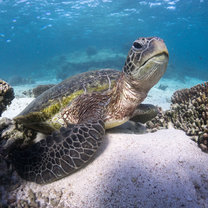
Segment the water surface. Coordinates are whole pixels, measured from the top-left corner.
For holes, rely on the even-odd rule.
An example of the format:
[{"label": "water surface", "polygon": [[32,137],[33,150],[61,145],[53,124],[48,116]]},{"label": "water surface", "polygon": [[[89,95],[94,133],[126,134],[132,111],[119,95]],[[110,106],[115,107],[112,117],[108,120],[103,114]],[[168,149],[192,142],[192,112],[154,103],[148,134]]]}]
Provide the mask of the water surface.
[{"label": "water surface", "polygon": [[204,80],[208,80],[208,52],[207,48],[208,26],[208,0],[156,0],[152,1],[130,0],[75,0],[71,1],[49,0],[0,0],[0,77],[4,79],[9,80],[16,78],[16,82],[27,81],[32,82],[38,79],[62,79],[67,76],[88,70],[106,67],[110,67],[122,69],[124,61],[132,42],[137,38],[141,36],[158,36],[165,40],[168,47],[170,55],[170,63],[167,70],[166,77],[183,80],[184,76],[196,77]]}]

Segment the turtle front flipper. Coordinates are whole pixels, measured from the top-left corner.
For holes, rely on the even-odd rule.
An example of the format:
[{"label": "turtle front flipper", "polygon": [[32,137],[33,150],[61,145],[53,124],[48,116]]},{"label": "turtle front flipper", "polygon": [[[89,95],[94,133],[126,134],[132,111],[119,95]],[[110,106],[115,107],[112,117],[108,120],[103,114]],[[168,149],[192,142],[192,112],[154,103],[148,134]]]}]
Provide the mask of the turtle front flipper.
[{"label": "turtle front flipper", "polygon": [[138,105],[133,114],[131,118],[129,119],[132,121],[136,122],[145,123],[156,117],[159,112],[159,107],[149,104],[142,104]]},{"label": "turtle front flipper", "polygon": [[35,182],[40,184],[49,183],[64,177],[70,174],[84,166],[93,156],[100,145],[105,134],[104,123],[101,118],[96,121],[93,121],[80,124],[70,125],[67,127],[62,127],[59,132],[53,132],[53,133],[37,143],[33,144],[33,145],[22,150],[16,150],[11,154],[12,161],[19,175],[23,178],[27,180]]}]

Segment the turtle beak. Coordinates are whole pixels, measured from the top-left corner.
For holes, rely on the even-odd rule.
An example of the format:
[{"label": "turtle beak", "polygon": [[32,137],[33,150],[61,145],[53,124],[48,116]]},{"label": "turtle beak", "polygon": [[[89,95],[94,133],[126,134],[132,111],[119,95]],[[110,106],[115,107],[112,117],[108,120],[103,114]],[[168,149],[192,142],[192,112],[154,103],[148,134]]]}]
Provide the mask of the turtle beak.
[{"label": "turtle beak", "polygon": [[152,37],[152,38],[147,38],[147,40],[149,39],[149,43],[147,47],[143,52],[140,59],[141,62],[139,64],[141,68],[143,65],[154,57],[164,55],[166,58],[167,61],[169,59],[169,55],[168,50],[165,43],[164,42],[161,38],[156,37]]},{"label": "turtle beak", "polygon": [[160,54],[165,54],[168,58],[169,56],[168,50],[166,46],[166,45],[163,40],[163,39],[156,37],[155,36],[155,40],[157,40],[155,43],[155,51],[156,51]]}]

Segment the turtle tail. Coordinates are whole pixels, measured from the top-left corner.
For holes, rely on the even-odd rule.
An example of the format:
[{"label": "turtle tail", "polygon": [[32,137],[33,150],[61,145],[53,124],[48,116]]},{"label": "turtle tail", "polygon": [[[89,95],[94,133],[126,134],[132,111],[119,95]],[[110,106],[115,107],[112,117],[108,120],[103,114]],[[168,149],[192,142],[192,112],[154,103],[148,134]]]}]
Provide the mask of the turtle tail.
[{"label": "turtle tail", "polygon": [[39,184],[49,183],[64,177],[70,174],[84,166],[93,156],[102,142],[105,133],[104,124],[105,123],[101,120],[81,124],[69,125],[66,128],[62,127],[59,132],[54,132],[42,140],[24,149],[18,150],[13,151],[11,155],[11,159],[14,166],[20,176],[24,179],[35,182]]}]

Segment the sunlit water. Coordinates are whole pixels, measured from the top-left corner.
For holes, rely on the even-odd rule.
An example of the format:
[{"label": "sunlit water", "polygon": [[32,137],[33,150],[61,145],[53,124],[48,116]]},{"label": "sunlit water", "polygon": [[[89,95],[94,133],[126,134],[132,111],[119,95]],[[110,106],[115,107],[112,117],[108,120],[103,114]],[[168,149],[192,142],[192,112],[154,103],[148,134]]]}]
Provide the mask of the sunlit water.
[{"label": "sunlit water", "polygon": [[153,0],[149,1],[133,0],[75,0],[71,1],[49,0],[0,0],[0,77],[17,84],[19,82],[33,82],[42,79],[52,80],[56,79],[60,80],[68,76],[88,70],[109,67],[122,69],[128,51],[133,41],[140,36],[158,36],[165,40],[168,47],[170,55],[170,61],[167,72],[165,76],[169,78],[179,79],[183,80],[185,76],[196,77],[202,80],[208,80],[208,0]]}]

